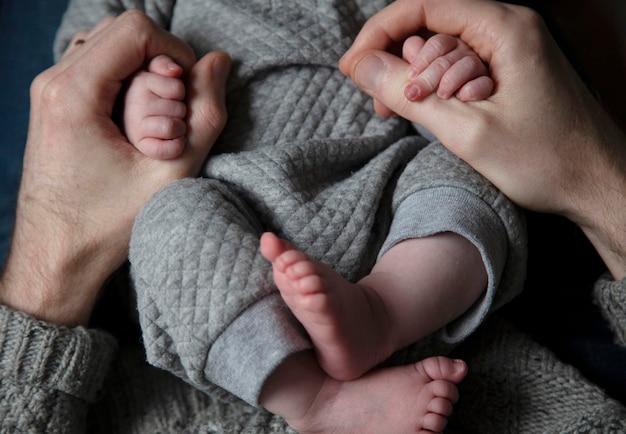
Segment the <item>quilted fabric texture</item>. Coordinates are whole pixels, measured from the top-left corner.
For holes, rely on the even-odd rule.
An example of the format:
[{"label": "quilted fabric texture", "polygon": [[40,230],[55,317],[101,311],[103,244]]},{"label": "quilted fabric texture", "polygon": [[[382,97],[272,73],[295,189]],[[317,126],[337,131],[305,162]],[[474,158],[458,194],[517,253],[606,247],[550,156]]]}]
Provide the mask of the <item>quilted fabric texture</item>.
[{"label": "quilted fabric texture", "polygon": [[[524,251],[522,223],[516,210],[487,182],[436,143],[429,152],[419,153],[429,141],[413,133],[406,120],[383,120],[374,113],[370,99],[336,70],[337,60],[346,49],[367,15],[383,5],[376,2],[361,2],[225,1],[204,2],[188,0],[175,2],[170,30],[192,45],[198,54],[217,49],[231,53],[236,65],[227,96],[229,123],[203,172],[206,178],[175,183],[155,196],[137,219],[130,252],[147,355],[151,364],[169,370],[204,391],[226,397],[222,387],[253,404],[263,381],[286,355],[311,345],[280,302],[271,278],[270,266],[258,253],[258,236],[269,229],[290,240],[311,256],[329,264],[349,279],[361,278],[372,265],[387,232],[395,204],[415,190],[445,186],[459,187],[479,197],[495,209],[508,231],[509,271],[503,282],[502,302],[518,292],[523,273]],[[234,330],[247,339],[233,351]],[[404,170],[413,159],[414,170]]]}]

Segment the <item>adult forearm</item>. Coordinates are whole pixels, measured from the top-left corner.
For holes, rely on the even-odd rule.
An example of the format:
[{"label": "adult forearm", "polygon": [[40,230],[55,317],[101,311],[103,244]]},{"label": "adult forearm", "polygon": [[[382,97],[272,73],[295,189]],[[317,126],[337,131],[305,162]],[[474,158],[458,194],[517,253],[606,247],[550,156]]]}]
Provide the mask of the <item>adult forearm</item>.
[{"label": "adult forearm", "polygon": [[581,195],[575,198],[570,212],[567,216],[581,227],[602,258],[615,279],[621,279],[626,277],[626,137],[622,131],[607,119],[603,119],[598,125],[601,130],[598,134],[598,138],[591,148],[595,154],[589,159],[589,166],[586,172],[587,176],[582,178]]}]

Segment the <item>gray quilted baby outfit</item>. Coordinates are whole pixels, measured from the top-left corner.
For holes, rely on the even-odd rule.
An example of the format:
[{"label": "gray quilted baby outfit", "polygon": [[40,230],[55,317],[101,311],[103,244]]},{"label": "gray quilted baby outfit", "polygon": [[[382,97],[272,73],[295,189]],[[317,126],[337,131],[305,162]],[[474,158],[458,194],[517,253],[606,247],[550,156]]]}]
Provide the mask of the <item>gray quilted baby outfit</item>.
[{"label": "gray quilted baby outfit", "polygon": [[[337,70],[337,64],[367,17],[384,6],[386,1],[269,1],[231,0],[215,1],[181,0],[145,2],[145,10],[161,24],[190,44],[199,56],[211,50],[226,50],[235,62],[227,93],[229,122],[203,172],[203,178],[178,181],[158,193],[145,207],[135,223],[130,253],[144,343],[149,363],[174,373],[198,388],[222,399],[234,395],[255,405],[264,380],[286,356],[312,346],[306,334],[283,303],[273,283],[270,264],[259,254],[259,235],[272,230],[352,281],[366,275],[382,249],[402,239],[451,231],[462,234],[479,247],[489,273],[489,289],[473,309],[438,333],[437,342],[454,343],[461,341],[483,321],[488,312],[498,308],[520,292],[525,266],[525,235],[521,214],[499,191],[438,143],[417,133],[411,124],[401,119],[382,119],[374,113],[371,100]],[[76,2],[70,13],[87,14],[92,3]]]}]

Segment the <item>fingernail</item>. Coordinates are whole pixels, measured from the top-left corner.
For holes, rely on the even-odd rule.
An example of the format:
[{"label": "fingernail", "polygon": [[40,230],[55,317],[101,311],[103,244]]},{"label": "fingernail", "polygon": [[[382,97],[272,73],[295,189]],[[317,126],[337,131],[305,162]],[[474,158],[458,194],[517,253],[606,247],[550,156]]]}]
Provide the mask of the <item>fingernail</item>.
[{"label": "fingernail", "polygon": [[465,370],[466,369],[466,365],[464,361],[457,359],[453,361],[454,367],[455,372],[461,372]]},{"label": "fingernail", "polygon": [[167,69],[174,75],[179,75],[181,74],[183,70],[181,66],[172,61],[169,61],[167,64]]},{"label": "fingernail", "polygon": [[231,59],[226,55],[217,56],[213,62],[212,69],[213,75],[215,79],[221,81],[219,82],[226,83],[231,67]]},{"label": "fingernail", "polygon": [[381,79],[384,74],[386,67],[386,65],[381,58],[375,55],[371,55],[361,60],[357,66],[355,73],[355,82],[361,87],[366,90],[374,91],[377,89]]},{"label": "fingernail", "polygon": [[408,79],[411,80],[415,79],[419,74],[417,68],[413,67],[410,67],[408,71]]},{"label": "fingernail", "polygon": [[421,94],[419,87],[412,83],[410,83],[405,87],[404,94],[406,99],[412,102],[415,102],[420,100]]}]

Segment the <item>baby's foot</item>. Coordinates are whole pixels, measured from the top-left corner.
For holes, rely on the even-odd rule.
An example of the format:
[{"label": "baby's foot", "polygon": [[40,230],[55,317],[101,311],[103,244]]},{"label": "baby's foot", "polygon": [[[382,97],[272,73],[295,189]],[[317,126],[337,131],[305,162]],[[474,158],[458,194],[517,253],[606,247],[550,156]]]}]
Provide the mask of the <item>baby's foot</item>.
[{"label": "baby's foot", "polygon": [[261,395],[261,404],[268,410],[285,418],[291,426],[301,434],[314,433],[343,433],[376,434],[389,432],[397,434],[412,433],[438,433],[444,430],[458,396],[457,384],[466,376],[467,368],[464,362],[443,357],[432,357],[411,365],[374,370],[354,381],[342,382],[328,377],[315,363],[314,356],[308,351],[290,357],[268,378]]},{"label": "baby's foot", "polygon": [[261,238],[261,254],[273,264],[274,280],[285,302],[307,331],[314,345],[320,367],[333,378],[346,381],[357,378],[390,356],[396,348],[390,337],[390,319],[382,301],[376,292],[368,287],[349,282],[328,266],[313,260],[290,244],[271,233],[265,233]]},{"label": "baby's foot", "polygon": [[185,145],[186,124],[185,120],[186,112],[184,83],[179,79],[183,69],[167,56],[161,55],[151,60],[146,70],[139,72],[132,77],[124,98],[123,117],[123,125],[124,131],[130,142],[147,157],[163,160],[177,158],[182,152]]}]

